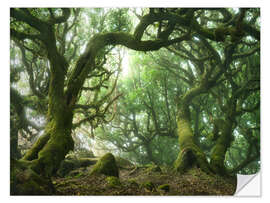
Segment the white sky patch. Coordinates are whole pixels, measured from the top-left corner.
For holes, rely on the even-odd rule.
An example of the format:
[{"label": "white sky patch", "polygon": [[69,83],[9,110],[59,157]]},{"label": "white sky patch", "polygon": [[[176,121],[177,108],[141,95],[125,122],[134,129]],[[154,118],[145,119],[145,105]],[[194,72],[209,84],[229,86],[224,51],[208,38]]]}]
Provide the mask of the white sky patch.
[{"label": "white sky patch", "polygon": [[72,36],[72,34],[68,33],[67,32],[66,39],[68,41],[70,41]]},{"label": "white sky patch", "polygon": [[193,63],[191,63],[188,59],[188,63],[191,68],[194,75],[197,76],[197,74],[195,66],[194,67]]},{"label": "white sky patch", "polygon": [[213,22],[209,21],[208,23],[207,21],[207,27],[212,28],[214,28],[215,27]]},{"label": "white sky patch", "polygon": [[130,73],[130,69],[131,71],[130,67],[129,58],[129,54],[127,50],[123,50],[123,54],[122,69],[122,75],[123,77],[127,77]]},{"label": "white sky patch", "polygon": [[27,83],[28,83],[28,75],[26,73],[22,72],[20,74],[20,80],[18,81],[19,82],[13,83],[10,85],[18,91],[18,92],[24,96],[30,94],[31,91],[30,88]]},{"label": "white sky patch", "polygon": [[208,121],[206,117],[204,115],[203,120],[206,124]]},{"label": "white sky patch", "polygon": [[199,41],[199,38],[195,37],[193,37],[195,41]]},{"label": "white sky patch", "polygon": [[239,8],[232,8],[236,14],[237,13],[239,12]]},{"label": "white sky patch", "polygon": [[77,135],[82,142],[83,149],[84,148],[88,150],[92,150],[91,149],[89,145],[90,143],[90,138],[88,138],[81,133],[80,132],[76,134],[76,137]]},{"label": "white sky patch", "polygon": [[84,53],[84,52],[86,48],[87,44],[84,44],[80,49],[80,54]]},{"label": "white sky patch", "polygon": [[247,36],[246,39],[246,40],[250,42],[251,41],[253,41],[253,38],[251,36]]},{"label": "white sky patch", "polygon": [[180,62],[181,68],[182,68],[186,70],[187,70],[187,66],[186,62],[181,62],[183,61]]},{"label": "white sky patch", "polygon": [[236,139],[243,137],[243,134],[242,136],[236,128],[233,132],[234,135]]},{"label": "white sky patch", "polygon": [[88,15],[83,12],[82,14],[83,18],[85,21],[86,25],[89,25],[90,21],[89,22],[89,17],[87,16]]},{"label": "white sky patch", "polygon": [[31,114],[32,114],[33,110],[29,108],[26,108],[26,118],[31,121],[35,123],[36,125],[41,126],[45,126],[46,122],[46,120],[45,116],[39,115],[33,117]]}]

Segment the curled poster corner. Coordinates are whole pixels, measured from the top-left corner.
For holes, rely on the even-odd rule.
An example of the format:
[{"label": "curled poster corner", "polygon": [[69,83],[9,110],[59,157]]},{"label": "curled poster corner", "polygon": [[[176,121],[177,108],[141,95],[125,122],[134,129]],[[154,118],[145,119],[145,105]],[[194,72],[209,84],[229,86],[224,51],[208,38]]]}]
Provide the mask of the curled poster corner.
[{"label": "curled poster corner", "polygon": [[237,186],[235,194],[235,196],[261,196],[261,186],[260,181],[261,175],[259,171],[258,173],[250,175],[245,175],[237,174]]}]

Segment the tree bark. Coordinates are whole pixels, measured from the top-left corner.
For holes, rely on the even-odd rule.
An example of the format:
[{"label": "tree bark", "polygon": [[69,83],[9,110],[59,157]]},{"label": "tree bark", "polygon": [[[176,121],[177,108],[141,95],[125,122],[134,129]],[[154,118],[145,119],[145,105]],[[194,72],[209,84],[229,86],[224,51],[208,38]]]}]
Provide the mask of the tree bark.
[{"label": "tree bark", "polygon": [[224,162],[225,160],[225,156],[227,151],[230,146],[232,139],[233,141],[232,132],[232,125],[233,123],[228,119],[224,120],[220,119],[215,121],[215,127],[217,127],[219,135],[217,135],[218,137],[215,145],[212,150],[211,154],[210,163],[211,169],[216,173],[221,175],[225,175],[227,174]]},{"label": "tree bark", "polygon": [[30,161],[38,158],[38,154],[41,149],[46,145],[50,137],[50,134],[48,133],[44,133],[27,152],[22,158],[22,160],[26,160]]},{"label": "tree bark", "polygon": [[177,106],[178,110],[177,121],[177,132],[179,141],[180,151],[176,160],[174,164],[175,169],[180,172],[184,172],[191,167],[195,165],[200,168],[207,173],[212,173],[212,172],[208,163],[205,155],[203,151],[196,145],[191,127],[189,106],[193,98],[201,94],[206,92],[211,87],[209,83],[203,78],[201,82],[198,86],[196,86],[191,89],[184,95],[179,99]]},{"label": "tree bark", "polygon": [[152,162],[156,164],[157,166],[158,164],[158,163],[153,156],[151,147],[150,146],[150,142],[149,142],[144,145],[146,150],[147,156],[150,162]]},{"label": "tree bark", "polygon": [[211,174],[211,171],[205,155],[203,151],[195,144],[194,139],[194,138],[188,114],[182,110],[180,110],[178,114],[177,123],[178,130],[177,131],[179,139],[180,153],[179,151],[178,157],[174,164],[175,169],[179,172],[183,173],[190,168],[196,165],[196,166],[200,168],[207,173]]},{"label": "tree bark", "polygon": [[10,157],[14,159],[19,159],[21,156],[21,154],[18,148],[18,133],[19,131],[17,125],[16,127],[16,123],[11,121],[10,124]]}]

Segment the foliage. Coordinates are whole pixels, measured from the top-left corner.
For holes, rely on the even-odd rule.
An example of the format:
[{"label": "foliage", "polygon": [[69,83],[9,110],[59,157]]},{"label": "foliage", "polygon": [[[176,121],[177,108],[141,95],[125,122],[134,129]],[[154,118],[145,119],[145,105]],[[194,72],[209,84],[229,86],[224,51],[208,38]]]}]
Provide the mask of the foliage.
[{"label": "foliage", "polygon": [[[75,152],[87,150],[91,147],[96,151],[98,144],[102,146],[102,152],[110,151],[137,164],[174,165],[177,171],[186,172],[196,166],[208,173],[224,176],[238,173],[252,173],[259,170],[260,166],[260,10],[256,8],[148,8],[141,9],[118,8],[10,8],[10,27],[11,39],[10,50],[11,106],[10,115],[11,133],[11,158],[19,158],[30,142],[32,146],[22,158],[25,167],[17,168],[24,174],[40,174],[40,179],[49,178],[56,172],[68,153],[75,148]],[[95,166],[92,172],[104,173],[118,177],[119,173],[112,154],[106,154]],[[133,50],[128,52],[131,72],[125,78],[121,71],[127,66],[126,59],[127,53],[123,46]],[[35,175],[29,175],[29,181],[35,184],[38,180]],[[14,172],[12,179],[21,179]]]}]

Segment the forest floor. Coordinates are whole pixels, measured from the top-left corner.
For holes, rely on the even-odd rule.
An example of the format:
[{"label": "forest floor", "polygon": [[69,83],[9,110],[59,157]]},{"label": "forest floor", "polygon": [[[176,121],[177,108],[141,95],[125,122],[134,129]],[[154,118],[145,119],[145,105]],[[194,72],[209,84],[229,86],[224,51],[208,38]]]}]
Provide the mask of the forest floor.
[{"label": "forest floor", "polygon": [[88,166],[90,167],[81,168],[71,171],[65,178],[55,177],[52,180],[56,190],[55,195],[158,195],[162,196],[167,195],[233,195],[236,189],[236,178],[226,178],[216,175],[208,175],[199,169],[197,168],[192,168],[184,174],[175,173],[171,168],[154,166],[143,167],[123,168],[119,168],[119,179],[114,177],[109,177],[104,175],[94,174],[89,174],[93,166]]}]

